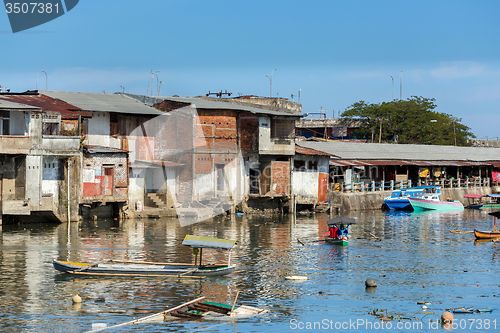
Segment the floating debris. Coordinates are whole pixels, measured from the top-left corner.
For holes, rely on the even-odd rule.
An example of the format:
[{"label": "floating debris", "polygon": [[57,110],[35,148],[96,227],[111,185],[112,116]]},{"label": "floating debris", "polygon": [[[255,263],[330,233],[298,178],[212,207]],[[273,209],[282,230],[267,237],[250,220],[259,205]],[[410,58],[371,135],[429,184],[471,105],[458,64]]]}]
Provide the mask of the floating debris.
[{"label": "floating debris", "polygon": [[286,276],[285,279],[288,280],[306,280],[309,279],[305,276]]},{"label": "floating debris", "polygon": [[487,308],[479,309],[475,309],[472,307],[461,307],[457,308],[454,308],[446,309],[454,313],[468,314],[475,313],[490,313],[495,309]]},{"label": "floating debris", "polygon": [[451,233],[464,234],[472,233],[475,231],[463,230],[450,230]]}]

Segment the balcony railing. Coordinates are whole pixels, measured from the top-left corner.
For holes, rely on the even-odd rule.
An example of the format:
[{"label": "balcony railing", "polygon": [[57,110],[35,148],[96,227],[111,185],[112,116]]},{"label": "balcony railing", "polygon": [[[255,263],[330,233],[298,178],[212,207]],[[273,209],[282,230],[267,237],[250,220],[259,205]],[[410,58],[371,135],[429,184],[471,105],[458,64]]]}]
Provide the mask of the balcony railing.
[{"label": "balcony railing", "polygon": [[[361,182],[348,184],[344,183],[333,183],[331,187],[331,191],[338,192],[363,192],[386,191],[390,191],[412,187],[411,181],[387,181],[383,182],[372,181],[370,182]],[[499,182],[491,182],[491,178],[466,178],[464,179],[449,179],[437,180],[419,181],[417,186],[424,186],[433,185],[440,186],[443,188],[457,188],[482,187],[499,186]]]}]

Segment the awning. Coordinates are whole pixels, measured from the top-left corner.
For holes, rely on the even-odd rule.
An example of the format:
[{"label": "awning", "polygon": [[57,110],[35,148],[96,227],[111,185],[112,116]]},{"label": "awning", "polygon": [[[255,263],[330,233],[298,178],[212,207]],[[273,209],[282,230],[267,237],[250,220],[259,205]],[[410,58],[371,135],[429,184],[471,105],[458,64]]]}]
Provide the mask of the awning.
[{"label": "awning", "polygon": [[465,194],[464,197],[467,198],[482,198],[483,196],[484,195],[474,194]]},{"label": "awning", "polygon": [[235,245],[237,241],[231,240],[221,239],[215,238],[198,236],[190,235],[186,235],[184,240],[182,244],[188,246],[195,248],[203,248],[226,249],[232,249]]}]

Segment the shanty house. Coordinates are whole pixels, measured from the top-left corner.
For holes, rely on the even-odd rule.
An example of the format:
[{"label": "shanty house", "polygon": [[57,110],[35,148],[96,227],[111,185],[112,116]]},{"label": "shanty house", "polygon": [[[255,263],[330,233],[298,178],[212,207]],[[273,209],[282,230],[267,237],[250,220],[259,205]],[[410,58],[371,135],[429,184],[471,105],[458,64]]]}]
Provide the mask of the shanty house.
[{"label": "shanty house", "polygon": [[[76,107],[67,103],[42,96],[35,92],[29,91],[25,93],[6,93],[0,94],[0,108],[2,116],[2,142],[12,141],[9,148],[3,149],[4,165],[14,169],[3,173],[2,215],[8,219],[14,221],[20,216],[26,221],[33,220],[39,221],[43,218],[53,221],[58,221],[76,218],[77,207],[74,202],[77,197],[79,187],[75,185],[74,179],[78,176],[78,170],[80,150],[80,126],[81,120],[92,116],[84,113]],[[15,151],[14,156],[8,151]]]},{"label": "shanty house", "polygon": [[[44,95],[70,103],[89,113],[92,117],[83,122],[84,147],[83,151],[82,170],[80,181],[83,185],[80,194],[81,214],[86,217],[90,217],[94,215],[101,217],[117,216],[118,212],[126,208],[129,203],[135,206],[137,202],[143,204],[147,199],[148,192],[154,185],[149,182],[146,170],[155,166],[154,143],[154,122],[147,122],[163,113],[125,95],[119,94],[109,94],[51,91],[43,91]],[[134,180],[133,185],[130,189],[129,177],[131,173]],[[130,172],[133,164],[134,171]]]}]

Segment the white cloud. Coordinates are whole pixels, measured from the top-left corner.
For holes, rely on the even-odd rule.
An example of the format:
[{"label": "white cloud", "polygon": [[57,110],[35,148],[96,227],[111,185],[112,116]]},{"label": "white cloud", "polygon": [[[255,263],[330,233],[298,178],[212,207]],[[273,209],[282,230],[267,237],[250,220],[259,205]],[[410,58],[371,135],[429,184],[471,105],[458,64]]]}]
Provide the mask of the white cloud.
[{"label": "white cloud", "polygon": [[430,71],[431,76],[441,79],[449,79],[464,78],[478,76],[485,74],[486,66],[472,61],[456,61],[450,62],[441,63],[439,68],[434,69]]}]

